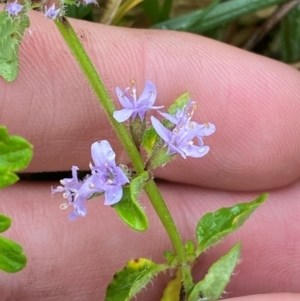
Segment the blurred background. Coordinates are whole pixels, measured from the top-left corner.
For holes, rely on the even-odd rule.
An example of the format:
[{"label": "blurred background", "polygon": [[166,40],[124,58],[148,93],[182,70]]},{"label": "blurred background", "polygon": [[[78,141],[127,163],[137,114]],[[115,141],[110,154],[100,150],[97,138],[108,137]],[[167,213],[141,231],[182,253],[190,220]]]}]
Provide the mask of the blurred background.
[{"label": "blurred background", "polygon": [[98,0],[98,5],[78,6],[67,6],[67,15],[70,17],[117,26],[140,28],[152,28],[164,30],[172,30],[190,32],[208,37],[282,61],[298,69],[300,68],[300,0],[287,1],[283,0],[122,0]]}]

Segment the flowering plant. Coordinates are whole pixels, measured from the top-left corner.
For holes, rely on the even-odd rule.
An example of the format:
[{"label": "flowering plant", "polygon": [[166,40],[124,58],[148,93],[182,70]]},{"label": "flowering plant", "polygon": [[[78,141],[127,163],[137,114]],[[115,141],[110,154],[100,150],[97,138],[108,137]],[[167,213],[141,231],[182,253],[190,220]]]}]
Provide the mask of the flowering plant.
[{"label": "flowering plant", "polygon": [[[8,82],[16,78],[18,62],[16,54],[25,29],[29,26],[28,11],[37,6],[42,9],[45,16],[54,20],[59,30],[77,61],[98,99],[130,160],[128,165],[116,162],[116,155],[108,140],[101,140],[94,142],[91,147],[91,154],[93,161],[90,165],[90,172],[83,178],[78,177],[78,167],[74,165],[72,169],[72,177],[62,179],[60,185],[52,189],[52,194],[60,192],[67,201],[60,208],[73,207],[68,219],[73,220],[87,215],[87,207],[94,205],[87,204],[90,199],[104,195],[104,204],[113,207],[126,225],[137,231],[146,231],[148,227],[147,214],[139,203],[139,195],[144,190],[162,223],[169,237],[173,247],[172,251],[167,250],[164,254],[165,263],[157,263],[143,257],[128,261],[124,268],[115,274],[106,291],[106,301],[129,300],[145,287],[158,274],[167,270],[176,271],[176,278],[168,284],[161,301],[174,300],[184,301],[217,300],[221,296],[239,259],[240,253],[240,243],[236,244],[231,250],[212,265],[203,279],[195,284],[192,274],[192,270],[198,257],[210,247],[241,226],[254,210],[265,201],[267,195],[263,194],[250,203],[242,203],[205,214],[198,222],[195,232],[195,240],[183,241],[165,202],[154,180],[154,170],[171,162],[178,154],[183,158],[201,158],[209,154],[211,148],[204,144],[205,139],[217,130],[213,123],[200,123],[192,119],[198,103],[190,98],[189,93],[185,93],[175,100],[166,112],[162,112],[163,105],[153,106],[158,97],[155,85],[148,80],[145,84],[145,88],[138,98],[134,81],[124,90],[116,88],[117,97],[122,108],[117,110],[98,74],[64,14],[63,4],[59,1],[48,1],[34,5],[28,0],[8,1],[5,10],[0,15],[0,34],[5,32],[0,48],[4,52],[0,73]],[[150,111],[156,113],[157,117],[152,116],[148,119]],[[78,5],[79,1],[69,2]],[[10,64],[8,69],[8,59]]]}]

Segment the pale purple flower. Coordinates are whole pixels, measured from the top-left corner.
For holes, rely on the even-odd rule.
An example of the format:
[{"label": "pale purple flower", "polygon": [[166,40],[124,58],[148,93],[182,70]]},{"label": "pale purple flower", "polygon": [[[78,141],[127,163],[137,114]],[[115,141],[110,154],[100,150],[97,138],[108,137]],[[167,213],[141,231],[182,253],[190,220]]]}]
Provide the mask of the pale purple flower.
[{"label": "pale purple flower", "polygon": [[69,203],[72,203],[78,191],[82,184],[83,183],[79,181],[77,176],[77,172],[79,168],[76,166],[72,166],[72,178],[66,178],[61,180],[60,182],[62,185],[63,186],[59,186],[55,189],[52,188],[52,194],[56,193],[57,192],[61,192],[63,193],[63,197],[69,201]]},{"label": "pale purple flower", "polygon": [[168,154],[172,155],[178,153],[184,158],[188,156],[199,158],[205,156],[209,151],[209,147],[201,145],[202,146],[195,145],[193,141],[197,134],[198,130],[197,123],[191,122],[186,126],[179,128],[174,128],[172,131],[163,126],[158,119],[151,115],[151,121],[153,126],[157,133],[164,141],[166,146],[168,146]]},{"label": "pale purple flower", "polygon": [[60,7],[56,9],[54,2],[48,9],[47,5],[44,5],[44,14],[47,18],[52,19],[54,20],[59,14],[61,10],[61,8]]},{"label": "pale purple flower", "polygon": [[115,154],[107,140],[102,140],[104,141],[92,143],[91,150],[92,156],[95,166],[90,163],[91,171],[91,175],[87,176],[84,180],[79,181],[77,175],[78,167],[74,166],[72,168],[72,178],[66,178],[61,181],[62,186],[58,186],[56,189],[52,189],[52,194],[58,192],[62,192],[64,198],[68,200],[67,208],[70,205],[74,207],[74,211],[70,214],[69,218],[73,220],[80,216],[85,216],[87,212],[85,204],[87,200],[97,193],[101,194],[105,193],[105,205],[112,205],[120,201],[123,195],[122,185],[123,185],[129,182],[128,178],[120,167],[115,164]]},{"label": "pale purple flower", "polygon": [[82,2],[88,5],[88,4],[92,4],[92,3],[96,5],[98,5],[98,4],[97,0],[82,0]]},{"label": "pale purple flower", "polygon": [[[168,154],[172,154],[179,153],[184,159],[188,156],[195,157],[199,158],[207,154],[209,150],[209,147],[204,145],[203,137],[211,135],[215,132],[215,127],[212,123],[202,124],[198,124],[197,122],[191,121],[191,119],[196,108],[196,102],[190,100],[187,105],[181,110],[177,108],[176,114],[172,115],[167,113],[158,112],[169,121],[174,124],[174,128],[172,130],[168,129],[161,124],[155,117],[151,117],[152,124],[154,128],[160,137],[165,141],[165,145],[168,146]],[[193,144],[195,139],[198,141],[198,145]],[[191,107],[193,109],[190,111]]]},{"label": "pale purple flower", "polygon": [[92,156],[95,166],[90,165],[92,172],[92,176],[95,180],[95,185],[100,186],[105,193],[105,205],[112,205],[120,201],[122,197],[123,193],[122,185],[129,183],[128,178],[120,167],[116,165],[115,160],[115,154],[110,145],[108,141],[104,140],[100,142],[96,142],[92,144]]},{"label": "pale purple flower", "polygon": [[119,100],[121,104],[124,108],[120,110],[115,111],[113,115],[115,119],[119,122],[123,122],[130,118],[135,119],[138,114],[139,118],[143,121],[146,113],[149,109],[158,109],[164,106],[153,106],[157,96],[156,89],[155,85],[149,81],[147,81],[143,91],[139,98],[137,100],[137,92],[133,81],[132,87],[127,87],[124,92],[118,87],[116,88],[116,92]]},{"label": "pale purple flower", "polygon": [[24,5],[19,4],[16,0],[15,2],[11,2],[7,3],[7,4],[5,8],[5,9],[8,13],[8,14],[12,16],[16,16],[20,13],[24,6]]}]

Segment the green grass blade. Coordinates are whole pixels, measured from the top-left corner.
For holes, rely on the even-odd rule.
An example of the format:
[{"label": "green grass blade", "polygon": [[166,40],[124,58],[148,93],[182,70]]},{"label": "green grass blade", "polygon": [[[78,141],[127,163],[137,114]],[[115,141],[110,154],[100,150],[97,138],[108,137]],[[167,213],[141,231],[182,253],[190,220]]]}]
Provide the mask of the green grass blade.
[{"label": "green grass blade", "polygon": [[160,14],[160,21],[164,21],[169,19],[171,8],[172,8],[173,0],[165,0],[162,7]]},{"label": "green grass blade", "polygon": [[217,5],[208,13],[203,17],[203,9],[195,11],[191,13],[157,24],[155,24],[152,28],[162,29],[175,30],[187,31],[197,33],[201,33],[211,29],[217,28],[219,26],[230,22],[243,16],[268,7],[286,2],[286,0],[231,0]]},{"label": "green grass blade", "polygon": [[282,61],[289,63],[295,62],[300,59],[300,5],[299,5],[294,9],[282,20],[280,30],[280,45],[281,57]]},{"label": "green grass blade", "polygon": [[143,4],[143,8],[144,12],[149,19],[150,19],[152,23],[155,23],[160,21],[159,18],[159,5],[158,0],[144,0],[142,4]]}]

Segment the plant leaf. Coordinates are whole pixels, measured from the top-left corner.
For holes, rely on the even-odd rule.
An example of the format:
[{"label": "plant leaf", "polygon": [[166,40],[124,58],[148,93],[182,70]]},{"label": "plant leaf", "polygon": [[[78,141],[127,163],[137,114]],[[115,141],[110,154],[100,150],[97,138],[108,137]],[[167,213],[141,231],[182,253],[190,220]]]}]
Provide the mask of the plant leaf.
[{"label": "plant leaf", "polygon": [[144,211],[138,203],[137,199],[146,182],[149,178],[149,172],[142,172],[141,174],[132,180],[129,186],[123,188],[123,196],[120,202],[112,206],[116,211],[120,218],[131,228],[137,231],[146,231],[148,228],[148,220],[146,215]]},{"label": "plant leaf", "polygon": [[167,250],[164,253],[164,258],[166,259],[167,263],[170,267],[172,267],[178,264],[176,255],[172,252]]},{"label": "plant leaf", "polygon": [[142,4],[143,5],[143,9],[146,16],[150,19],[152,23],[155,23],[159,21],[159,13],[160,9],[159,8],[159,1],[157,0],[144,0]]},{"label": "plant leaf", "polygon": [[288,13],[286,17],[282,19],[281,23],[280,32],[280,47],[282,59],[285,62],[290,63],[298,61],[300,58],[300,5],[299,5]]},{"label": "plant leaf", "polygon": [[1,215],[0,213],[0,233],[3,232],[5,232],[11,225],[11,219],[8,217],[4,215]]},{"label": "plant leaf", "polygon": [[143,258],[140,258],[129,261],[123,269],[119,271],[115,274],[106,291],[106,296],[105,301],[129,301],[133,297],[151,281],[156,275],[162,271],[166,270],[168,267],[167,265],[157,264],[147,259]]},{"label": "plant leaf", "polygon": [[156,24],[151,27],[169,30],[176,30],[187,31],[197,33],[202,33],[209,30],[214,29],[220,26],[220,25],[228,23],[237,19],[243,16],[268,7],[286,2],[286,0],[232,0],[224,2],[217,5],[208,13],[203,16],[203,12],[205,9],[209,9],[209,7],[199,10],[193,12],[167,21]]},{"label": "plant leaf", "polygon": [[148,158],[150,158],[155,150],[155,148],[156,144],[159,139],[159,137],[157,133],[153,127],[149,127],[151,128],[146,129],[143,136],[142,143],[142,147],[146,150]]},{"label": "plant leaf", "polygon": [[174,278],[171,280],[169,282],[164,290],[162,298],[160,301],[180,301],[182,300],[180,294],[181,296],[182,286],[182,278],[180,270],[178,269]]},{"label": "plant leaf", "polygon": [[164,2],[161,9],[160,16],[160,21],[164,21],[169,19],[169,17],[171,10],[173,2],[173,0],[164,0]]},{"label": "plant leaf", "polygon": [[30,24],[27,14],[22,14],[17,18],[11,18],[6,11],[1,11],[0,14],[0,74],[6,81],[11,82],[17,77],[18,73],[18,68],[19,64],[18,55],[19,45],[21,41],[24,34],[25,30]]},{"label": "plant leaf", "polygon": [[230,251],[211,266],[206,275],[204,279],[195,285],[188,297],[188,301],[209,300],[211,301],[218,300],[223,292],[230,279],[230,277],[239,260],[241,248],[241,244],[237,243]]},{"label": "plant leaf", "polygon": [[177,113],[177,109],[181,110],[187,105],[190,100],[190,97],[189,92],[187,92],[183,94],[176,99],[173,104],[169,107],[168,112],[169,114],[174,115]]},{"label": "plant leaf", "polygon": [[18,136],[9,136],[6,128],[0,125],[0,188],[5,187],[14,183],[18,180],[18,176],[14,173],[27,167],[31,159],[33,154],[32,145],[27,141],[23,138]]},{"label": "plant leaf", "polygon": [[23,254],[23,250],[21,246],[15,242],[9,239],[2,237],[0,237],[0,269],[5,271],[9,273],[12,273],[17,272],[24,268],[26,265],[27,260],[25,255]]},{"label": "plant leaf", "polygon": [[222,208],[214,212],[205,214],[197,224],[196,232],[196,236],[198,243],[198,247],[196,251],[197,256],[208,248],[222,239],[227,235],[239,228],[257,208],[260,205],[266,200],[268,194],[262,194],[257,198],[253,201],[248,203],[241,203],[236,205],[232,207]]}]

